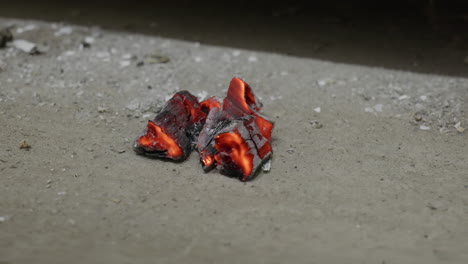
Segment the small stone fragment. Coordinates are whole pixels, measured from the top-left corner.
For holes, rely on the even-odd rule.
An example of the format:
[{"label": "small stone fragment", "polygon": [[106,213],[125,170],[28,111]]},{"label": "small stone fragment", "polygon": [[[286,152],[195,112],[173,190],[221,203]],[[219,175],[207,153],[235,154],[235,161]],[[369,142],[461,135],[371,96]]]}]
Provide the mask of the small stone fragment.
[{"label": "small stone fragment", "polygon": [[381,104],[377,104],[373,107],[374,109],[374,110],[378,112],[382,112],[383,110],[383,105]]},{"label": "small stone fragment", "polygon": [[32,55],[40,54],[40,52],[36,44],[25,40],[15,40],[12,42],[12,46],[19,50]]},{"label": "small stone fragment", "polygon": [[131,63],[131,62],[127,60],[122,60],[124,61],[120,61],[120,67],[123,68],[128,67]]},{"label": "small stone fragment", "polygon": [[318,129],[322,128],[323,126],[319,121],[315,120],[312,120],[309,122],[313,128]]},{"label": "small stone fragment", "polygon": [[430,127],[425,125],[421,125],[419,128],[421,129],[419,130],[427,131],[431,129]]},{"label": "small stone fragment", "polygon": [[251,62],[257,62],[258,60],[256,56],[252,55],[248,57],[248,61]]},{"label": "small stone fragment", "polygon": [[463,133],[465,129],[465,128],[461,126],[461,122],[457,122],[454,126],[454,127],[459,133]]},{"label": "small stone fragment", "polygon": [[418,122],[422,120],[422,116],[416,113],[414,115],[414,120]]},{"label": "small stone fragment", "polygon": [[271,168],[271,159],[269,160],[262,165],[262,171],[266,172],[270,172]]},{"label": "small stone fragment", "polygon": [[59,30],[54,33],[55,36],[69,35],[73,33],[73,28],[68,26],[64,27],[63,27],[59,29]]},{"label": "small stone fragment", "polygon": [[313,109],[315,110],[314,111],[318,113],[322,112],[321,111],[321,107],[317,107]]},{"label": "small stone fragment", "polygon": [[327,80],[318,80],[317,83],[320,87],[322,87],[326,85],[327,85],[328,81],[327,83]]},{"label": "small stone fragment", "polygon": [[100,106],[97,108],[98,112],[99,113],[103,113],[107,112],[108,108],[103,106]]},{"label": "small stone fragment", "polygon": [[28,150],[31,149],[31,145],[25,141],[23,141],[19,148],[22,149]]},{"label": "small stone fragment", "polygon": [[170,58],[166,56],[155,54],[151,54],[146,56],[145,55],[144,62],[148,64],[166,63],[170,62]]}]

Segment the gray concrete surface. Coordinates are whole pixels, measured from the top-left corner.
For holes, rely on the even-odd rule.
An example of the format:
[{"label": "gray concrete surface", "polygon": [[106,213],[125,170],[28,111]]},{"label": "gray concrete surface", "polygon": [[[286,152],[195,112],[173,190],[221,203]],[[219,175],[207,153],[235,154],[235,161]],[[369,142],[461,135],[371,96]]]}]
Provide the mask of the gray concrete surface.
[{"label": "gray concrete surface", "polygon": [[[338,263],[466,263],[468,259],[468,194],[467,131],[459,132],[454,126],[467,127],[468,80],[464,77],[424,74],[324,61],[242,49],[211,46],[194,42],[69,25],[0,18],[0,26],[12,26],[15,39],[24,39],[39,44],[46,53],[32,56],[11,47],[0,50],[0,263]],[[181,164],[148,159],[135,155],[131,148],[132,142],[142,131],[146,123],[175,91],[186,89],[201,97],[211,95],[223,96],[233,75],[241,77],[251,85],[264,104],[264,113],[275,120],[273,170],[245,184],[213,172],[204,175],[195,154]],[[167,56],[169,63],[155,63],[151,55]],[[81,42],[90,36],[94,41],[89,48],[83,48]],[[24,140],[32,147],[28,150],[19,148]]]}]

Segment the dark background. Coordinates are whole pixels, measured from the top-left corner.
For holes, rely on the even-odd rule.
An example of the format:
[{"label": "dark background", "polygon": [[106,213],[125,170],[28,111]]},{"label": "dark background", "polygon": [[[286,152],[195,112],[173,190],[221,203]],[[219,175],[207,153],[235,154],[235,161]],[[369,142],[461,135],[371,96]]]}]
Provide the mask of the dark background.
[{"label": "dark background", "polygon": [[197,41],[203,44],[226,46],[299,56],[344,63],[368,65],[417,72],[459,76],[468,76],[468,62],[465,61],[468,55],[468,1],[455,0],[443,1],[418,0],[396,1],[340,1],[336,0],[318,1],[283,1],[279,3],[261,0],[253,1],[179,1],[25,1],[1,1],[0,6],[0,16],[80,24],[88,26],[99,26],[107,29],[155,35],[189,41]]}]

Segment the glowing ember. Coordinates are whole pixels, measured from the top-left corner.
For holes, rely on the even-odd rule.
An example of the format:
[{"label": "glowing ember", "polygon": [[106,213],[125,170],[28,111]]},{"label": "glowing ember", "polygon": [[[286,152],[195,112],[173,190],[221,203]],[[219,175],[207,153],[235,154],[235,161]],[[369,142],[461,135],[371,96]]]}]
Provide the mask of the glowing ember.
[{"label": "glowing ember", "polygon": [[219,100],[215,97],[211,97],[201,102],[200,105],[203,112],[208,113],[215,107],[220,108],[221,108],[221,104]]},{"label": "glowing ember", "polygon": [[149,152],[164,152],[166,158],[170,158],[177,159],[182,156],[182,151],[174,139],[172,139],[169,135],[165,134],[159,126],[155,125],[152,121],[148,121],[148,125],[146,134],[140,137],[137,141],[140,147],[144,149]]},{"label": "glowing ember", "polygon": [[192,141],[198,136],[198,132],[205,121],[206,116],[201,110],[200,106],[196,97],[186,91],[182,91],[177,93],[168,101],[166,105],[156,117],[153,121],[149,121],[147,129],[144,135],[139,138],[134,145],[134,150],[139,154],[145,155],[158,158],[163,158],[172,159],[177,161],[181,161],[187,158],[191,151],[192,147]]},{"label": "glowing ember", "polygon": [[253,161],[254,155],[250,153],[250,147],[245,139],[241,137],[239,133],[232,131],[234,132],[224,133],[216,136],[215,141],[215,147],[218,152],[216,153],[215,158],[216,162],[221,165],[220,168],[223,172],[224,169],[229,174],[233,176],[237,176],[244,181],[252,174],[253,166]]},{"label": "glowing ember", "polygon": [[211,97],[199,103],[197,99],[187,91],[180,92],[173,96],[153,121],[149,121],[146,133],[136,141],[134,148],[137,153],[162,158],[167,158],[179,161],[186,159],[192,148],[192,143],[196,143],[196,148],[199,153],[201,163],[204,170],[208,171],[216,167],[222,174],[232,177],[236,177],[242,181],[252,179],[264,164],[270,161],[272,155],[271,138],[274,123],[258,113],[261,108],[254,95],[250,86],[239,78],[232,78],[227,94],[222,103],[215,97]]}]

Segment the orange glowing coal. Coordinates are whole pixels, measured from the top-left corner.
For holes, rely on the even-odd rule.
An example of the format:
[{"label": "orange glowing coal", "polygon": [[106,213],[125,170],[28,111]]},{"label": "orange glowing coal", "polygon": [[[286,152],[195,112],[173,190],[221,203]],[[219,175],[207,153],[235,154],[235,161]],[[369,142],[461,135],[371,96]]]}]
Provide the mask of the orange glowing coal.
[{"label": "orange glowing coal", "polygon": [[165,157],[167,158],[176,159],[182,156],[182,151],[181,147],[177,143],[177,142],[165,133],[164,133],[162,129],[151,121],[148,121],[148,124],[146,134],[140,137],[137,141],[137,148],[141,148],[147,151],[157,151],[166,152]]},{"label": "orange glowing coal", "polygon": [[211,155],[205,151],[201,151],[200,154],[200,159],[202,163],[205,168],[211,168],[214,164],[214,159],[212,155]]},{"label": "orange glowing coal", "polygon": [[204,111],[205,113],[209,113],[214,107],[221,108],[221,104],[219,100],[215,97],[214,96],[209,98],[208,98],[200,103],[200,106],[203,112]]},{"label": "orange glowing coal", "polygon": [[250,114],[254,111],[259,111],[260,109],[256,102],[255,97],[250,86],[247,83],[240,79],[235,77],[231,80],[227,95],[227,98],[231,99],[241,109],[246,113]]},{"label": "orange glowing coal", "polygon": [[252,175],[253,169],[253,160],[254,156],[250,152],[250,147],[245,141],[240,134],[233,130],[232,132],[220,134],[215,138],[215,147],[218,152],[215,156],[215,159],[218,164],[224,164],[229,167],[234,168],[240,168],[242,175],[241,180],[244,181],[250,176]]}]

